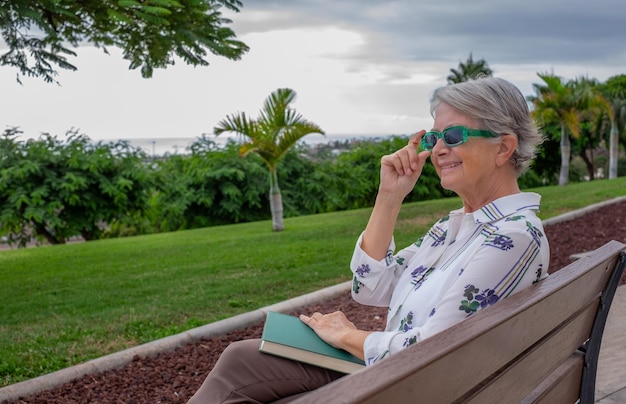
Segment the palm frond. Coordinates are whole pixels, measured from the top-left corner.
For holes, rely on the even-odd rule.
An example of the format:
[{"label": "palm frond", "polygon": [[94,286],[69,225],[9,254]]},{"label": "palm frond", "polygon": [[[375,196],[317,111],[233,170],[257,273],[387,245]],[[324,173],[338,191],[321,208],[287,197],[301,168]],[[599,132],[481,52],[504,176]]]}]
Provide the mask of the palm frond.
[{"label": "palm frond", "polygon": [[296,92],[289,88],[279,88],[271,94],[265,101],[262,109],[260,113],[259,123],[263,125],[278,127],[283,127],[288,125],[287,119],[293,110],[290,108],[290,104],[295,100]]},{"label": "palm frond", "polygon": [[560,115],[562,122],[565,126],[570,132],[574,138],[578,138],[580,135],[580,118],[579,114],[577,110],[568,110],[570,111],[565,111]]},{"label": "palm frond", "polygon": [[233,132],[250,138],[254,136],[255,132],[258,130],[256,122],[253,120],[248,118],[245,113],[241,113],[233,114],[220,121],[214,129],[214,134],[218,136],[223,133],[228,132]]},{"label": "palm frond", "polygon": [[279,158],[301,139],[305,136],[311,134],[316,133],[324,135],[325,134],[318,125],[309,122],[305,120],[301,120],[301,121],[288,127],[283,130],[278,142],[276,149],[276,152]]}]

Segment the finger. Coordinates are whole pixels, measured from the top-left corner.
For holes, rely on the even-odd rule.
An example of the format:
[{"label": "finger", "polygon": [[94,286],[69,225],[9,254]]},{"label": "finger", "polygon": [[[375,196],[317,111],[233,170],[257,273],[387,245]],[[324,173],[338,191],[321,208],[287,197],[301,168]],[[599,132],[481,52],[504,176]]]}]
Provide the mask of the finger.
[{"label": "finger", "polygon": [[422,137],[427,132],[424,130],[420,130],[411,136],[408,143],[409,146],[413,146],[416,148],[420,146]]},{"label": "finger", "polygon": [[401,175],[410,175],[411,171],[411,163],[409,155],[411,152],[405,149],[400,149],[395,155],[394,164],[398,173]]},{"label": "finger", "polygon": [[381,160],[381,164],[386,166],[390,166],[394,167],[395,171],[400,175],[404,173],[404,169],[400,160],[397,155],[397,151],[396,153],[389,155],[383,156]]},{"label": "finger", "polygon": [[402,149],[397,152],[397,156],[401,164],[402,169],[402,173],[406,175],[410,175],[415,168],[413,167],[416,154],[413,150],[413,146],[409,146]]},{"label": "finger", "polygon": [[388,165],[393,166],[398,175],[410,175],[411,169],[411,163],[409,155],[412,153],[410,147],[405,147],[390,155],[384,157],[382,163]]},{"label": "finger", "polygon": [[413,135],[409,140],[407,147],[411,149],[411,153],[409,153],[410,165],[412,170],[416,171],[420,170],[424,163],[426,159],[431,153],[428,151],[419,151],[421,145],[421,141],[426,132],[425,130],[420,130]]}]

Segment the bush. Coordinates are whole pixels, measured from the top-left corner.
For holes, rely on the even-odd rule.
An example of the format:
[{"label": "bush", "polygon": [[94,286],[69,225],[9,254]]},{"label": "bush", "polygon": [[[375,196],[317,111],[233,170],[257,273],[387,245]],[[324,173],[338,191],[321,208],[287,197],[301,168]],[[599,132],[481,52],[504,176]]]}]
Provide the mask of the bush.
[{"label": "bush", "polygon": [[141,215],[147,205],[148,191],[150,187],[147,168],[144,163],[145,155],[125,142],[104,144],[100,142],[94,144],[85,136],[72,131],[68,132],[64,142],[49,134],[43,134],[37,139],[18,141],[17,137],[21,132],[14,128],[6,130],[0,141],[0,172],[2,176],[0,183],[0,231],[9,234],[9,242],[24,246],[34,238],[39,241],[44,240],[52,244],[64,243],[72,237],[79,236],[88,241],[102,237],[104,228],[109,224],[137,214]]},{"label": "bush", "polygon": [[618,176],[626,176],[626,157],[619,157],[618,162]]}]

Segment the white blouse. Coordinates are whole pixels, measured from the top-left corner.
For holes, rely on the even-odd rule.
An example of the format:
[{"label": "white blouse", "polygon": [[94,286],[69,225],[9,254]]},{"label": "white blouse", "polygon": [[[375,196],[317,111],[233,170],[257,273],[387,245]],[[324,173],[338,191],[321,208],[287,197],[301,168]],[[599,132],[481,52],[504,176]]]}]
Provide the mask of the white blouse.
[{"label": "white blouse", "polygon": [[546,277],[549,263],[549,248],[542,224],[535,212],[539,209],[540,195],[533,193],[519,193],[501,198],[472,213],[465,214],[462,209],[455,210],[440,220],[422,237],[413,244],[394,255],[395,244],[392,239],[386,258],[378,262],[360,249],[362,233],[358,240],[350,265],[354,275],[352,293],[354,300],[365,305],[388,307],[387,322],[385,331],[371,333],[364,342],[365,362],[369,365],[412,344],[438,333],[478,311]]}]

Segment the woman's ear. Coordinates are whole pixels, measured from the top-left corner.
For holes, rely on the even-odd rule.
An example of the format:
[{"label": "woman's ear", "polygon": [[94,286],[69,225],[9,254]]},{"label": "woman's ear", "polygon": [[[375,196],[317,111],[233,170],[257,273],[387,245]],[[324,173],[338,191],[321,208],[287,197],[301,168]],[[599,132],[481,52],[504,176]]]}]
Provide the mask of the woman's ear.
[{"label": "woman's ear", "polygon": [[512,155],[516,149],[518,145],[518,141],[516,136],[509,134],[505,134],[500,137],[501,141],[500,148],[496,157],[496,164],[499,166],[506,164],[509,162]]}]

